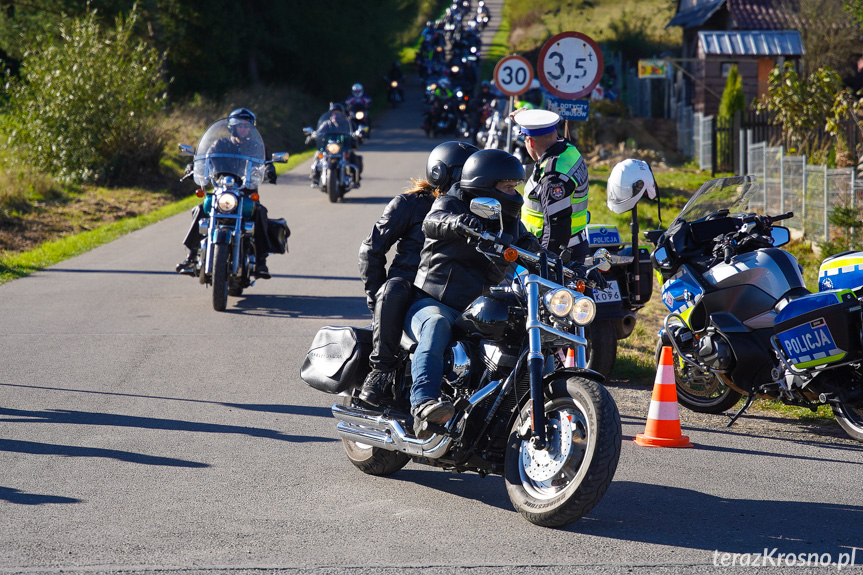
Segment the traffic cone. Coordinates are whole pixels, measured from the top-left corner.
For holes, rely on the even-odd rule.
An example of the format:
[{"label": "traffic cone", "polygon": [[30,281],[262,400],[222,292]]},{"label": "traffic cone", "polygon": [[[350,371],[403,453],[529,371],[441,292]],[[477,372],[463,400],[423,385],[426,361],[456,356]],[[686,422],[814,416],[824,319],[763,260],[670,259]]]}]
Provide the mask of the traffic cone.
[{"label": "traffic cone", "polygon": [[575,368],[575,356],[573,348],[567,348],[566,358],[564,363],[564,367],[569,368]]},{"label": "traffic cone", "polygon": [[680,424],[675,381],[672,348],[665,345],[662,350],[657,372],[646,424],[645,432],[637,435],[634,441],[638,444],[644,446],[673,447],[688,447],[692,446],[687,436],[682,436]]}]

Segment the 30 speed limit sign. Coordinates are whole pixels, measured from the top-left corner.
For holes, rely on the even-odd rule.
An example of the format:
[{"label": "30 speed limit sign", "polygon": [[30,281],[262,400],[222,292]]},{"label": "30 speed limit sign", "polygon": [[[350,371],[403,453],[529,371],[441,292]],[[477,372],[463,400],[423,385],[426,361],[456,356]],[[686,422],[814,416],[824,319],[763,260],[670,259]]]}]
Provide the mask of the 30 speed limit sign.
[{"label": "30 speed limit sign", "polygon": [[533,69],[530,63],[523,57],[514,55],[510,55],[501,59],[496,66],[494,72],[494,76],[495,84],[500,91],[508,96],[514,96],[519,95],[527,91],[533,79]]},{"label": "30 speed limit sign", "polygon": [[543,86],[552,94],[560,98],[574,100],[589,94],[599,82],[603,72],[603,56],[596,42],[582,33],[570,31],[555,35],[543,45],[538,58],[538,77]]}]

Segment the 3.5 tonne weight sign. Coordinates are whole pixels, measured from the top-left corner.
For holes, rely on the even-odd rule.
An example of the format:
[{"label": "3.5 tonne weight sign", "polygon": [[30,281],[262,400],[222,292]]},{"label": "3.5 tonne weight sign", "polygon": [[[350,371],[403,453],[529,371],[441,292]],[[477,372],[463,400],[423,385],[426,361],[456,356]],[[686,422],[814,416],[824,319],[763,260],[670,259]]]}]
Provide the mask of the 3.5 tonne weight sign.
[{"label": "3.5 tonne weight sign", "polygon": [[582,33],[569,31],[557,34],[544,44],[538,58],[538,77],[543,86],[552,94],[563,99],[574,100],[590,94],[599,82],[603,72],[603,56],[597,44],[590,38]]}]

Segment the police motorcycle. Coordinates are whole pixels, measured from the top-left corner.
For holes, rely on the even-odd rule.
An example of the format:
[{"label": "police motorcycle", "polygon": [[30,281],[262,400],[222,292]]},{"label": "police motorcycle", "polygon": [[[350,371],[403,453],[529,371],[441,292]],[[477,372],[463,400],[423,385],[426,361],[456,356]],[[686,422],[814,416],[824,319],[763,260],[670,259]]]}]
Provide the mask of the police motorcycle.
[{"label": "police motorcycle", "polygon": [[267,164],[287,162],[288,153],[275,153],[270,161],[265,160],[265,146],[258,130],[251,125],[248,142],[241,148],[241,154],[219,152],[221,142],[227,141],[232,135],[228,124],[229,118],[224,118],[212,124],[206,131],[196,147],[180,144],[181,155],[194,157],[192,176],[199,188],[195,194],[204,200],[203,217],[197,222],[203,238],[195,269],[201,283],[212,286],[212,300],[214,311],[226,310],[228,296],[240,296],[246,288],[255,284],[252,276],[256,263],[254,234],[268,234],[268,243],[279,253],[286,253],[289,232],[285,219],[269,220],[267,230],[255,230],[254,212],[258,197],[257,188],[263,182]]},{"label": "police motorcycle", "polygon": [[[357,398],[368,368],[372,331],[363,329],[324,327],[318,332],[301,370],[301,377],[315,389],[343,395],[343,401],[331,407],[349,461],[366,474],[386,476],[397,472],[410,461],[460,472],[503,475],[511,503],[530,523],[557,528],[582,518],[600,499],[613,479],[621,449],[621,424],[615,401],[602,385],[602,376],[586,368],[584,326],[590,323],[595,313],[594,301],[581,292],[592,283],[587,268],[568,269],[557,256],[526,251],[509,244],[505,236],[463,228],[473,239],[477,250],[493,261],[508,265],[510,282],[493,288],[474,301],[456,322],[445,365],[442,392],[456,406],[456,414],[444,425],[428,424],[429,439],[416,439],[410,409],[410,354],[415,344],[403,337],[403,367],[398,371],[392,396],[372,408]],[[470,211],[483,218],[501,218],[501,202],[490,198],[475,198]],[[576,367],[553,369],[552,355],[562,346],[578,349]],[[607,266],[607,260],[598,256],[600,268]]]},{"label": "police motorcycle", "polygon": [[824,404],[829,404],[840,426],[855,440],[863,441],[863,317],[860,298],[863,293],[863,275],[851,261],[863,261],[863,252],[848,253],[826,259],[821,268],[820,292],[812,293],[806,289],[797,259],[779,247],[790,241],[790,231],[773,223],[793,217],[792,212],[776,216],[754,214],[751,203],[763,196],[754,176],[743,176],[707,181],[687,203],[668,229],[644,233],[656,246],[650,257],[663,282],[661,294],[668,311],[657,346],[657,359],[663,344],[673,347],[678,401],[693,411],[718,414],[731,408],[745,394],[745,404],[731,419],[729,426],[746,411],[756,396],[769,396],[787,404],[815,409]]},{"label": "police motorcycle", "polygon": [[[637,314],[651,298],[653,285],[650,252],[648,248],[637,245],[639,230],[637,205],[646,194],[648,199],[655,200],[659,193],[649,165],[644,161],[631,159],[620,162],[613,168],[608,180],[607,191],[607,205],[612,212],[619,214],[631,212],[630,226],[632,242],[625,246],[617,226],[613,224],[587,224],[586,231],[591,255],[600,249],[608,250],[612,260],[611,269],[605,273],[608,289],[594,294],[597,307],[597,317],[587,330],[587,336],[589,341],[588,366],[606,377],[610,376],[616,361],[618,341],[630,337],[637,323]],[[588,255],[587,264],[592,261]]]},{"label": "police motorcycle", "polygon": [[307,145],[314,143],[318,150],[312,161],[310,175],[311,187],[317,187],[328,196],[330,202],[335,203],[342,199],[346,193],[360,185],[360,167],[361,157],[353,153],[356,139],[360,137],[357,133],[351,131],[351,122],[340,109],[341,104],[334,104],[329,111],[319,117],[316,130],[309,127],[303,128]]}]

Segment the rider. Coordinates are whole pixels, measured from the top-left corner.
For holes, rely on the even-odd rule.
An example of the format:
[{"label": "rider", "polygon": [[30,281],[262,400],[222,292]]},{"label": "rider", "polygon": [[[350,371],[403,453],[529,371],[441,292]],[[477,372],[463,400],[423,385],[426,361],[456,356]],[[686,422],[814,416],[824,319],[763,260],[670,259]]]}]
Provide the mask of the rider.
[{"label": "rider", "polygon": [[364,93],[363,85],[359,83],[354,83],[351,88],[351,96],[345,102],[348,113],[353,113],[362,110],[366,115],[364,123],[366,127],[363,137],[369,138],[370,124],[368,116],[368,111],[371,107],[371,98]]},{"label": "rider", "polygon": [[473,198],[486,197],[498,200],[503,208],[504,232],[517,239],[516,244],[533,251],[540,250],[539,241],[526,230],[519,220],[523,199],[514,188],[525,178],[523,166],[517,158],[502,150],[490,149],[477,152],[468,158],[463,168],[459,186],[451,188],[447,194],[436,199],[423,224],[423,230],[426,237],[414,286],[417,295],[406,316],[405,327],[417,342],[411,369],[412,380],[411,401],[415,435],[425,440],[431,433],[424,423],[443,424],[454,415],[454,405],[439,398],[443,373],[443,355],[450,340],[452,325],[461,312],[487,289],[505,279],[503,270],[480,253],[467,240],[467,234],[460,225],[477,230],[501,231],[499,221],[481,219],[470,212],[469,203]]},{"label": "rider", "polygon": [[[232,111],[228,116],[228,129],[231,135],[219,139],[207,150],[207,154],[222,153],[243,155],[250,154],[257,155],[261,150],[249,151],[249,147],[255,147],[259,144],[252,139],[253,128],[256,124],[256,117],[249,109],[239,108]],[[254,234],[256,257],[256,265],[254,273],[259,279],[271,279],[266,262],[269,249],[267,234],[268,224],[268,211],[259,201],[254,203],[255,207],[253,216],[255,228],[259,232]],[[199,230],[198,221],[206,215],[203,202],[192,210],[193,216],[191,226],[183,242],[188,251],[187,258],[176,266],[177,273],[195,276],[198,253],[203,236]],[[265,177],[270,183],[276,184],[276,173],[272,164],[266,164]],[[186,169],[187,173],[191,172],[190,165]]]},{"label": "rider", "polygon": [[525,138],[525,148],[536,165],[524,188],[525,205],[522,211],[522,220],[529,231],[541,239],[542,246],[558,254],[569,247],[572,262],[583,263],[589,248],[585,231],[588,220],[588,171],[586,163],[577,148],[567,140],[559,138],[556,129],[560,116],[553,111],[535,110],[518,110],[509,116],[520,126]]},{"label": "rider", "polygon": [[[329,133],[344,134],[350,137],[350,149],[348,162],[357,166],[360,175],[363,171],[363,159],[361,155],[355,153],[356,142],[350,134],[351,130],[350,123],[345,114],[345,107],[341,103],[331,102],[327,112],[319,119],[317,128],[313,134],[307,137],[306,145],[313,143],[315,137]],[[320,164],[314,162],[310,176],[312,186],[317,187],[320,182]],[[360,179],[358,174],[357,180],[354,185],[355,189],[360,187]],[[327,143],[319,144],[320,148]]]},{"label": "rider", "polygon": [[[371,370],[364,383],[359,398],[366,403],[377,405],[389,385],[393,383],[398,363],[398,352],[405,315],[413,299],[413,284],[424,240],[422,222],[431,207],[435,197],[446,193],[461,176],[462,167],[469,156],[478,150],[473,145],[461,142],[451,141],[439,145],[432,150],[427,161],[425,180],[414,180],[412,188],[391,200],[368,236],[360,246],[358,261],[369,307],[374,316],[373,331],[373,350],[370,357]],[[396,253],[387,273],[386,268],[386,253],[396,244]]]}]

